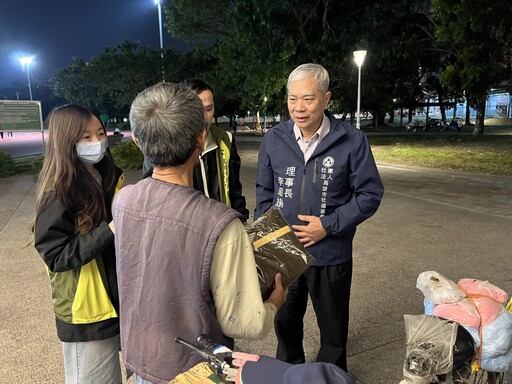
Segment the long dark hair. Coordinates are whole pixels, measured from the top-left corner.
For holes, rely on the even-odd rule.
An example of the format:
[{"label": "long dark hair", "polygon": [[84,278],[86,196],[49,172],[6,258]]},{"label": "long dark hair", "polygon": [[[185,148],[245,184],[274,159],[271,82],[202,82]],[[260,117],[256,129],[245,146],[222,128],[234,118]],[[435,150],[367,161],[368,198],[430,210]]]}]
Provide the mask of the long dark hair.
[{"label": "long dark hair", "polygon": [[103,189],[111,188],[115,182],[114,173],[114,163],[110,152],[107,148],[104,158],[95,166],[102,176],[102,188],[77,156],[76,145],[81,138],[87,124],[94,118],[98,119],[106,134],[103,124],[97,115],[90,109],[79,105],[70,104],[53,109],[45,120],[45,125],[48,130],[48,138],[43,165],[40,174],[36,202],[36,217],[44,208],[49,200],[55,196],[61,203],[76,216],[76,234],[88,232],[104,220],[109,220],[110,215],[105,204]]}]

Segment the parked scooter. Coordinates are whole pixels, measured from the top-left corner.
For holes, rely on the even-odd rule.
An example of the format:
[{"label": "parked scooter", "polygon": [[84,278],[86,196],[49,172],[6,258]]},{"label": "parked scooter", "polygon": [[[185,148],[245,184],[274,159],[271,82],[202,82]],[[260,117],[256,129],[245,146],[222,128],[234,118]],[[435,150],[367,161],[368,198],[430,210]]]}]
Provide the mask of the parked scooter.
[{"label": "parked scooter", "polygon": [[425,127],[424,123],[422,121],[418,120],[415,120],[410,122],[404,127],[406,128],[406,132],[412,132],[416,133],[418,131],[423,131]]},{"label": "parked scooter", "polygon": [[443,131],[445,128],[446,123],[442,120],[431,118],[429,118],[425,127],[424,131],[428,131],[439,132]]},{"label": "parked scooter", "polygon": [[454,119],[448,124],[449,123],[445,123],[444,127],[439,131],[442,132],[452,132],[457,133],[461,131],[463,127],[463,123],[461,119]]}]

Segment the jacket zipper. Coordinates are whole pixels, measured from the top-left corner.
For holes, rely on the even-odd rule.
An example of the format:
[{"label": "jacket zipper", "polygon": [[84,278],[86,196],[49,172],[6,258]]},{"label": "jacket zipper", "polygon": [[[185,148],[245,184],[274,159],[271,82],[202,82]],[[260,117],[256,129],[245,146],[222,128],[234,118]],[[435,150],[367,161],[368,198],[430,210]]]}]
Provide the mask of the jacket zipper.
[{"label": "jacket zipper", "polygon": [[303,177],[302,179],[300,197],[300,214],[305,214],[305,213],[304,192],[306,180],[306,174],[307,168],[305,163],[304,168]]},{"label": "jacket zipper", "polygon": [[[301,214],[306,214],[305,212],[305,208],[304,193],[306,181],[307,167],[307,163],[305,163],[304,166],[303,178],[302,179],[300,197],[300,206]],[[318,172],[318,158],[315,158],[312,182],[316,183]]]},{"label": "jacket zipper", "polygon": [[313,183],[316,183],[318,172],[318,158],[315,158],[314,168],[313,177]]},{"label": "jacket zipper", "polygon": [[201,173],[203,184],[204,193],[207,197],[211,197],[209,195],[208,185],[207,182],[206,173],[205,169],[204,162],[202,155],[199,158],[200,167],[201,169]]}]

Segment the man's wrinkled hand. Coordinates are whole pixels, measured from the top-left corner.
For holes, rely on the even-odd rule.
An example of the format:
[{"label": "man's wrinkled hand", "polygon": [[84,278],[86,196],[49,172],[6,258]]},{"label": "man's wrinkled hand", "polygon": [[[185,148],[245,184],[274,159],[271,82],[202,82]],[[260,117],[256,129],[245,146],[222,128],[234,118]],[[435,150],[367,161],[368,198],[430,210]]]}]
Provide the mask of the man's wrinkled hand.
[{"label": "man's wrinkled hand", "polygon": [[326,237],[327,233],[323,226],[319,217],[315,216],[302,215],[298,215],[299,220],[308,223],[305,225],[291,225],[300,241],[306,248],[311,246],[317,243],[325,237]]},{"label": "man's wrinkled hand", "polygon": [[266,302],[272,303],[276,306],[277,310],[279,310],[286,300],[287,295],[288,291],[283,288],[282,280],[282,276],[281,273],[277,273],[275,277],[275,288],[274,290]]}]

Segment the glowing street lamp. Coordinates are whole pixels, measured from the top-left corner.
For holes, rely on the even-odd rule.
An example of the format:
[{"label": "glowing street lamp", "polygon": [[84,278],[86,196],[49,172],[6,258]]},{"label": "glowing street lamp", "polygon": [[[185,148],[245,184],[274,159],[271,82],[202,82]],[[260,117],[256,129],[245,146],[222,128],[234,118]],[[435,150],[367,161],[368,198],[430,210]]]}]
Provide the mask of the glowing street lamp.
[{"label": "glowing street lamp", "polygon": [[30,80],[29,67],[33,60],[33,57],[20,57],[19,60],[23,68],[24,67],[26,66],[26,71],[27,75],[29,92],[30,96],[30,100],[33,100],[32,95],[31,82]]},{"label": "glowing street lamp", "polygon": [[162,81],[165,82],[164,61],[163,41],[162,22],[162,21],[161,0],[154,0],[154,4],[157,5],[158,10],[159,26],[160,47],[160,51],[162,70]]},{"label": "glowing street lamp", "polygon": [[356,128],[360,129],[360,111],[361,77],[361,68],[364,62],[365,57],[367,52],[366,50],[360,50],[358,51],[354,51],[353,53],[355,62],[358,67],[358,83],[357,104],[357,113]]},{"label": "glowing street lamp", "polygon": [[267,118],[266,114],[267,110],[267,104],[266,106],[267,100],[268,100],[266,96],[265,96],[263,100],[265,105],[265,109],[264,113],[265,111],[264,118],[264,127],[266,130],[267,126]]}]

